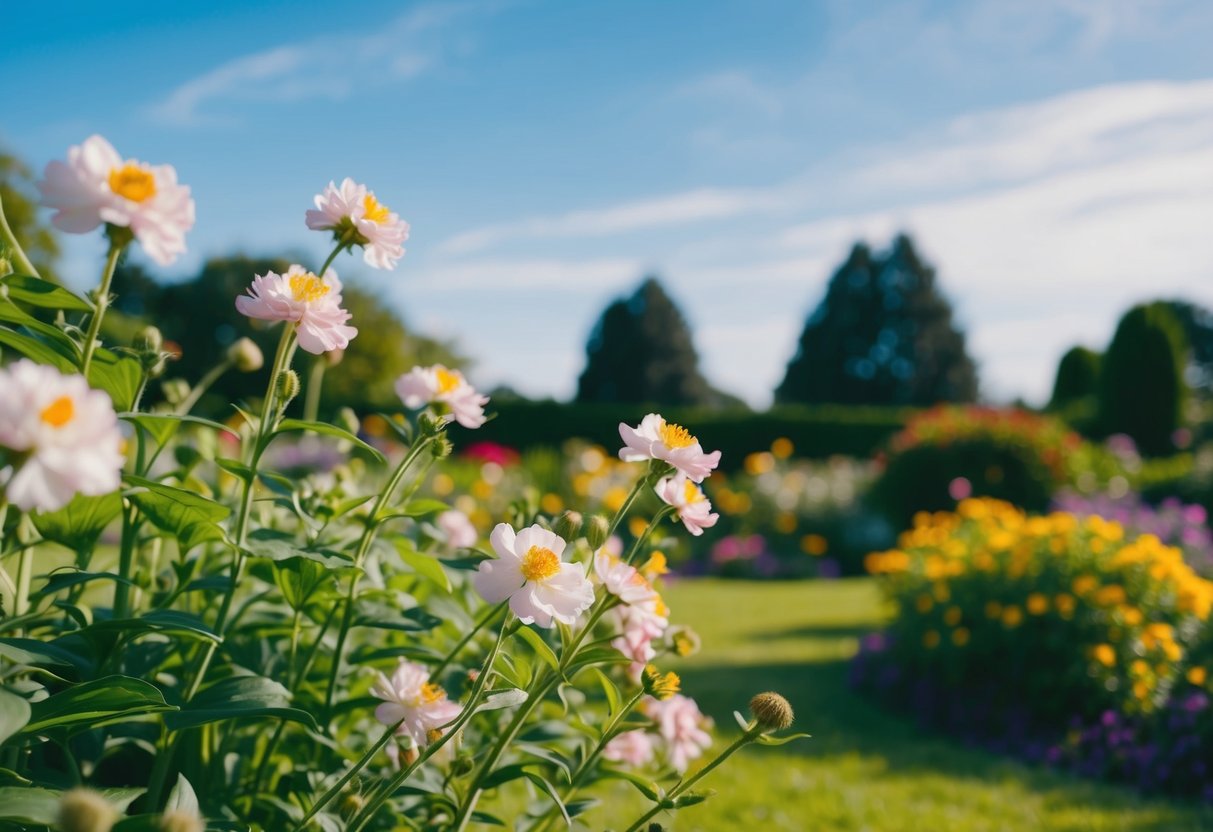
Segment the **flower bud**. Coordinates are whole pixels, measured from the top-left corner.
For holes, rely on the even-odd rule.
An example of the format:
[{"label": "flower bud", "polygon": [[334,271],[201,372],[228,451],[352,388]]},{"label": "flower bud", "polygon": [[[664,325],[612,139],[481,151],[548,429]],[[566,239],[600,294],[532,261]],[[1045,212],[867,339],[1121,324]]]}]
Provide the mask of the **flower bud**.
[{"label": "flower bud", "polygon": [[669,631],[670,642],[675,653],[681,657],[688,657],[698,653],[701,647],[701,640],[697,633],[689,627],[681,626],[673,628]]},{"label": "flower bud", "polygon": [[453,446],[449,439],[445,436],[439,436],[432,441],[430,448],[432,456],[436,459],[440,460],[445,458],[453,452]]},{"label": "flower bud", "polygon": [[402,750],[401,759],[403,766],[411,766],[420,758],[420,750],[414,745]]},{"label": "flower bud", "polygon": [[586,537],[590,547],[595,552],[605,544],[609,534],[610,528],[609,521],[600,515],[595,515],[590,518],[585,530]]},{"label": "flower bud", "polygon": [[752,698],[749,705],[751,714],[763,732],[782,730],[791,726],[794,720],[794,712],[789,702],[781,695],[775,692],[765,692],[757,695]]},{"label": "flower bud", "polygon": [[57,816],[57,828],[63,832],[109,832],[118,818],[118,814],[114,807],[98,792],[84,788],[75,788],[64,793],[60,798]]},{"label": "flower bud", "polygon": [[280,373],[276,381],[276,391],[279,401],[279,406],[284,407],[290,402],[299,394],[301,387],[301,383],[298,374],[294,371],[289,369]]},{"label": "flower bud", "polygon": [[352,819],[365,805],[365,799],[359,794],[352,792],[345,795],[340,804],[339,810],[342,817],[348,821]]},{"label": "flower bud", "polygon": [[226,357],[238,371],[246,373],[258,371],[264,364],[264,357],[261,350],[253,340],[247,337],[241,337],[231,344],[227,349]]},{"label": "flower bud", "polygon": [[451,773],[455,776],[461,776],[471,772],[475,765],[473,758],[467,754],[461,754],[451,763]]},{"label": "flower bud", "polygon": [[173,810],[165,813],[161,816],[159,825],[162,832],[205,832],[205,825],[201,819],[192,813],[178,810]]},{"label": "flower bud", "polygon": [[[0,276],[5,276],[12,273],[13,271],[10,260],[4,257],[0,256]],[[7,297],[7,289],[5,288],[4,296]]]},{"label": "flower bud", "polygon": [[578,512],[570,510],[564,512],[557,520],[553,527],[553,531],[562,538],[568,541],[575,540],[580,534],[583,523],[583,516]]},{"label": "flower bud", "polygon": [[653,698],[664,701],[670,698],[680,690],[680,678],[674,672],[661,673],[654,665],[647,665],[644,669],[641,680],[644,691]]},{"label": "flower bud", "polygon": [[157,327],[149,325],[142,328],[135,336],[133,344],[136,351],[146,354],[152,354],[158,357],[163,348],[164,342],[162,333]]},{"label": "flower bud", "polygon": [[442,432],[445,422],[428,411],[424,411],[418,417],[418,426],[422,434],[426,436],[434,436]]},{"label": "flower bud", "polygon": [[336,414],[336,424],[350,433],[357,435],[361,427],[359,419],[353,409],[348,407],[341,407]]},{"label": "flower bud", "polygon": [[191,388],[190,384],[186,380],[179,378],[166,379],[161,384],[161,389],[166,401],[172,405],[177,405],[184,401],[189,396]]}]

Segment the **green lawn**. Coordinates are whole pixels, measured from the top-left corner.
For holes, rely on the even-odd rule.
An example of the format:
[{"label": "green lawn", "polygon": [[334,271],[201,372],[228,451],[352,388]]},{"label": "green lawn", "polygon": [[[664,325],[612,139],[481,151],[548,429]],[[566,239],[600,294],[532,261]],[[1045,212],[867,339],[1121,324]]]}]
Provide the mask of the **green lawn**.
[{"label": "green lawn", "polygon": [[[797,729],[813,733],[813,738],[778,748],[748,748],[703,783],[720,792],[705,804],[683,811],[666,826],[679,832],[736,832],[740,830],[846,830],[878,832],[921,832],[1143,830],[1158,832],[1213,829],[1213,810],[1165,801],[1141,799],[1127,789],[1093,783],[1029,767],[926,734],[851,693],[846,683],[846,661],[856,648],[858,635],[879,623],[880,603],[874,583],[864,579],[842,581],[769,583],[706,580],[686,581],[670,586],[667,596],[675,621],[693,626],[703,637],[703,652],[677,666],[686,692],[716,719],[721,744],[736,734],[732,710],[743,710],[751,694],[769,689],[783,692],[797,709]],[[604,806],[585,818],[592,829],[622,828],[637,817],[643,804],[627,786],[604,793]]]}]

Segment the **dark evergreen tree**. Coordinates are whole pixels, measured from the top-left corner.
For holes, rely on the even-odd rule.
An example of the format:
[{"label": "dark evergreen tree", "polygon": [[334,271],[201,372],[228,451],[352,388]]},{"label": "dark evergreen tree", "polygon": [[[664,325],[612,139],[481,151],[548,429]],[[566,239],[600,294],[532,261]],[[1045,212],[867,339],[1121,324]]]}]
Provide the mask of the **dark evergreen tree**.
[{"label": "dark evergreen tree", "polygon": [[1190,350],[1188,366],[1184,377],[1190,388],[1202,391],[1206,394],[1213,392],[1213,312],[1207,308],[1188,301],[1180,300],[1163,301],[1171,310],[1182,328]]},{"label": "dark evergreen tree", "polygon": [[60,251],[58,241],[52,229],[40,220],[37,214],[38,196],[34,186],[34,178],[29,168],[19,159],[14,156],[0,152],[0,198],[5,216],[22,249],[43,278],[56,281],[58,277],[54,269]]},{"label": "dark evergreen tree", "polygon": [[1100,353],[1081,346],[1074,346],[1065,353],[1059,363],[1049,407],[1053,409],[1060,409],[1072,403],[1094,395],[1097,390],[1101,359]]},{"label": "dark evergreen tree", "polygon": [[1132,437],[1142,452],[1148,454],[1163,454],[1174,450],[1172,435],[1181,424],[1187,391],[1183,376],[1188,350],[1181,325],[1167,303],[1158,302],[1132,307],[1121,319],[1104,357],[1099,381],[1098,422],[1104,434],[1123,433]]},{"label": "dark evergreen tree", "polygon": [[824,298],[809,317],[784,379],[776,391],[776,402],[911,405],[974,401],[978,391],[976,367],[966,351],[964,334],[954,324],[950,304],[937,288],[935,270],[920,258],[908,236],[899,235],[885,255],[877,256],[863,243],[856,244],[845,262],[832,275]]},{"label": "dark evergreen tree", "polygon": [[609,305],[594,328],[587,344],[587,364],[579,380],[577,402],[669,404],[711,404],[719,398],[698,369],[698,358],[686,320],[656,278],[648,277],[630,297],[619,299]]}]

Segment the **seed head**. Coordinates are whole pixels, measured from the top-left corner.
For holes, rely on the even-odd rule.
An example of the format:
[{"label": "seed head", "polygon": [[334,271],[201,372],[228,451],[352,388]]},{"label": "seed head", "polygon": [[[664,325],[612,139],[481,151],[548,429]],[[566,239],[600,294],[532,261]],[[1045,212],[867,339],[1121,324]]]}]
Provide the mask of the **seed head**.
[{"label": "seed head", "polygon": [[794,720],[794,712],[789,702],[781,695],[775,692],[765,692],[757,695],[752,698],[749,705],[752,716],[764,732],[782,730],[791,726]]},{"label": "seed head", "polygon": [[63,832],[109,832],[118,818],[118,813],[110,803],[98,792],[84,788],[76,788],[66,792],[60,797],[57,819],[57,828]]},{"label": "seed head", "polygon": [[587,539],[591,549],[595,552],[605,544],[610,530],[609,521],[600,515],[595,515],[590,518],[585,531]]}]

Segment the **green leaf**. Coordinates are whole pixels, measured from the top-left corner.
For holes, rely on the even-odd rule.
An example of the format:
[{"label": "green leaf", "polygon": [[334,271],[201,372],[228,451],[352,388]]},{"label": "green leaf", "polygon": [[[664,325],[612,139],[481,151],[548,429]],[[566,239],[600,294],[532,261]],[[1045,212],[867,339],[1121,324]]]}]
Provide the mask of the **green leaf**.
[{"label": "green leaf", "polygon": [[128,474],[126,480],[136,488],[127,495],[156,527],[175,536],[184,552],[203,542],[224,539],[223,533],[217,524],[229,516],[230,509],[214,501],[193,492]]},{"label": "green leaf", "polygon": [[100,496],[89,496],[77,495],[63,508],[53,512],[40,512],[33,515],[33,523],[43,538],[63,545],[76,551],[91,551],[103,530],[120,514],[122,507],[121,497],[117,492]]},{"label": "green leaf", "polygon": [[165,716],[166,724],[174,731],[215,722],[245,718],[271,717],[299,722],[318,731],[315,721],[310,713],[290,707],[291,694],[282,684],[264,677],[249,675],[225,679],[205,689],[179,711]]},{"label": "green leaf", "polygon": [[236,460],[221,457],[217,457],[214,461],[219,468],[236,477],[240,480],[246,483],[251,482],[255,476],[255,472],[248,466]]},{"label": "green leaf", "polygon": [[28,734],[40,733],[52,728],[77,729],[91,728],[132,717],[175,710],[174,706],[168,705],[159,689],[147,682],[130,677],[114,675],[76,685],[39,702],[31,703],[31,718],[21,733]]},{"label": "green leaf", "polygon": [[0,745],[23,728],[30,721],[31,709],[29,703],[25,698],[4,689],[0,688]]},{"label": "green leaf", "polygon": [[0,294],[6,294],[10,300],[41,308],[60,309],[67,311],[91,312],[93,308],[91,304],[60,286],[37,277],[25,275],[9,275],[0,279]]},{"label": "green leaf", "polygon": [[287,603],[296,611],[302,610],[309,600],[323,584],[332,582],[332,572],[324,565],[314,560],[302,557],[292,557],[272,564],[275,581]]},{"label": "green leaf", "polygon": [[806,733],[798,733],[789,735],[776,737],[768,734],[759,735],[756,741],[760,744],[770,746],[780,746],[798,739],[809,738],[812,736]]},{"label": "green leaf", "polygon": [[548,781],[540,775],[530,771],[526,771],[525,776],[534,784],[550,796],[564,819],[567,827],[571,828],[572,824],[569,814],[563,802],[560,797],[558,790]]},{"label": "green leaf", "polygon": [[419,575],[427,579],[449,594],[451,590],[449,579],[439,560],[432,556],[416,550],[408,540],[396,540],[395,545],[403,561]]},{"label": "green leaf", "polygon": [[650,801],[657,802],[663,798],[663,794],[657,785],[651,781],[633,772],[604,766],[601,770],[604,778],[622,779],[630,783]]},{"label": "green leaf", "polygon": [[450,505],[442,501],[434,499],[415,499],[409,501],[405,507],[400,511],[395,516],[418,517],[450,510]]},{"label": "green leaf", "polygon": [[75,373],[78,369],[72,357],[63,354],[61,344],[58,349],[52,346],[45,340],[32,337],[4,327],[0,327],[0,345],[5,345],[38,363],[53,366],[66,374]]},{"label": "green leaf", "polygon": [[613,716],[621,711],[622,705],[622,695],[615,683],[602,671],[597,668],[593,668],[592,673],[598,681],[606,697],[608,704],[608,716]]},{"label": "green leaf", "polygon": [[526,701],[528,697],[526,691],[515,688],[503,689],[505,690],[490,691],[476,708],[476,712],[497,710],[512,707]]},{"label": "green leaf", "polygon": [[295,542],[294,537],[271,529],[258,529],[250,535],[245,550],[250,556],[281,562],[297,558],[310,560],[332,569],[352,566],[348,560],[329,553],[299,548]]},{"label": "green leaf", "polygon": [[119,355],[105,349],[97,349],[94,353],[89,369],[88,379],[91,386],[109,393],[116,411],[126,411],[134,407],[134,399],[143,380],[143,370],[139,362],[132,357]]},{"label": "green leaf", "polygon": [[559,660],[552,648],[544,641],[542,636],[529,626],[524,625],[518,629],[517,634],[528,643],[537,656],[553,670],[559,670]]},{"label": "green leaf", "polygon": [[702,803],[717,793],[714,789],[709,789],[702,792],[689,792],[679,796],[672,801],[674,808],[684,808]]},{"label": "green leaf", "polygon": [[239,433],[228,426],[211,420],[196,416],[164,413],[149,413],[126,412],[118,414],[119,418],[137,425],[148,433],[160,446],[174,435],[181,424],[185,423],[201,425],[239,438]]},{"label": "green leaf", "polygon": [[574,673],[582,668],[605,664],[626,664],[630,662],[629,658],[613,648],[603,647],[605,648],[595,648],[579,653],[566,670],[566,674],[571,677]]},{"label": "green leaf", "polygon": [[363,598],[357,601],[355,607],[356,613],[355,626],[367,627],[405,632],[422,632],[431,630],[442,624],[443,620],[418,607],[402,610],[397,607]]},{"label": "green leaf", "polygon": [[55,826],[57,819],[60,792],[40,788],[18,787],[0,787],[0,820],[19,823]]},{"label": "green leaf", "polygon": [[517,763],[504,766],[497,769],[483,779],[481,786],[485,789],[491,789],[527,776],[526,767],[531,763]]},{"label": "green leaf", "polygon": [[97,631],[171,632],[189,636],[197,639],[218,642],[222,640],[198,615],[178,610],[160,609],[145,613],[135,618],[100,621],[90,625],[89,629]]},{"label": "green leaf", "polygon": [[68,569],[46,576],[46,584],[33,594],[34,597],[50,596],[56,594],[64,589],[98,580],[107,580],[132,586],[136,585],[133,581],[114,573],[104,572],[86,572],[73,569]]},{"label": "green leaf", "polygon": [[34,666],[83,667],[87,666],[87,660],[54,644],[42,642],[34,639],[16,638],[0,639],[0,656],[16,664]]},{"label": "green leaf", "polygon": [[386,459],[379,451],[350,432],[336,426],[320,422],[316,422],[293,419],[285,419],[278,425],[275,435],[288,432],[309,431],[343,440],[351,443],[368,453],[381,463],[386,463]]},{"label": "green leaf", "polygon": [[198,817],[200,813],[199,805],[195,791],[186,777],[178,772],[176,784],[170,794],[164,808],[166,812],[171,811],[183,812]]}]

